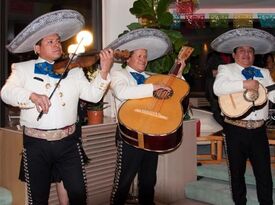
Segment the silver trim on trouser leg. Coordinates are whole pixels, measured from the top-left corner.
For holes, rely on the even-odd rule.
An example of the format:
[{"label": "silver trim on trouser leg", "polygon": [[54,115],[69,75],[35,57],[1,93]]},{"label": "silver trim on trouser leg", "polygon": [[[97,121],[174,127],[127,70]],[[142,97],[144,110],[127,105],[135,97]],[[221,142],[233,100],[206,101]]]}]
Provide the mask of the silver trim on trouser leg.
[{"label": "silver trim on trouser leg", "polygon": [[88,194],[87,187],[87,179],[86,174],[85,165],[83,157],[81,150],[81,144],[79,143],[77,143],[77,146],[81,161],[82,173],[84,181],[84,183],[86,194],[86,205],[87,203]]},{"label": "silver trim on trouser leg", "polygon": [[120,178],[122,163],[122,157],[123,153],[122,152],[123,144],[122,140],[117,140],[117,157],[115,173],[114,179],[113,186],[111,194],[110,204],[112,204],[110,205],[114,204],[114,198],[117,192],[118,187]]},{"label": "silver trim on trouser leg", "polygon": [[22,151],[23,157],[23,165],[24,171],[25,181],[27,185],[27,190],[28,204],[31,205],[33,204],[32,195],[31,193],[30,182],[29,172],[28,167],[27,154],[26,150],[27,151],[24,147],[23,149],[23,153]]},{"label": "silver trim on trouser leg", "polygon": [[226,162],[228,171],[229,180],[229,184],[231,195],[232,201],[233,199],[233,195],[232,186],[231,179],[232,181],[231,176],[230,167],[229,169],[230,165],[228,157],[227,144],[225,134],[224,136],[224,146]]}]

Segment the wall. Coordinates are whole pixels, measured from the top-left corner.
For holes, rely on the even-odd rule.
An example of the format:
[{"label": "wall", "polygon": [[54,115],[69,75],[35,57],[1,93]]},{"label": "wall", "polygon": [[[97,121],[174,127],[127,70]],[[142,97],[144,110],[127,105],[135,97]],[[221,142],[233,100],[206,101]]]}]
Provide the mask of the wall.
[{"label": "wall", "polygon": [[[132,7],[134,0],[102,0],[102,34],[103,48],[105,47],[117,38],[119,34],[120,34],[125,30],[127,30],[127,25],[128,25],[133,22],[137,22],[137,20],[134,15],[131,14],[129,10]],[[105,97],[105,101],[109,103],[110,107],[108,109],[104,110],[104,114],[107,116],[115,117],[115,106],[110,91],[109,91]]]},{"label": "wall", "polygon": [[129,10],[132,7],[134,0],[129,0],[125,1],[119,0],[102,0],[102,18],[103,23],[102,27],[103,39],[103,47],[110,43],[117,38],[119,34],[123,32],[124,30],[128,30],[126,26],[133,22],[137,21],[134,15],[131,14]]}]

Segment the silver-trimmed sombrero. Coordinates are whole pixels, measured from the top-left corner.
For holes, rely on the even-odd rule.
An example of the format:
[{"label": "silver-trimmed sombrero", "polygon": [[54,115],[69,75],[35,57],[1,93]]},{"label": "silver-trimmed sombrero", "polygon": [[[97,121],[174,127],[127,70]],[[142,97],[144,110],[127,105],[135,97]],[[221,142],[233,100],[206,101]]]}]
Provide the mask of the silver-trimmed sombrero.
[{"label": "silver-trimmed sombrero", "polygon": [[238,47],[243,46],[249,46],[254,48],[255,52],[255,54],[263,54],[271,52],[275,50],[275,37],[271,34],[263,30],[252,28],[240,28],[236,29],[230,30],[222,34],[215,39],[211,42],[211,47],[215,50],[219,52],[226,53],[233,53],[233,50]]},{"label": "silver-trimmed sombrero", "polygon": [[141,28],[143,29],[139,29],[133,30],[123,35],[108,45],[107,48],[111,48],[115,50],[117,49],[121,50],[125,50],[132,51],[138,49],[147,49],[148,61],[150,61],[158,58],[164,55],[169,52],[172,48],[172,45],[170,40],[168,36],[163,32],[157,29],[147,28]]},{"label": "silver-trimmed sombrero", "polygon": [[15,53],[22,53],[27,52],[33,50],[33,46],[40,40],[44,37],[51,34],[57,33],[60,37],[62,42],[64,41],[75,35],[75,34],[81,30],[85,23],[84,18],[80,13],[74,10],[69,10],[65,9],[63,10],[59,10],[47,13],[39,17],[34,20],[21,31],[6,47],[10,52]]}]

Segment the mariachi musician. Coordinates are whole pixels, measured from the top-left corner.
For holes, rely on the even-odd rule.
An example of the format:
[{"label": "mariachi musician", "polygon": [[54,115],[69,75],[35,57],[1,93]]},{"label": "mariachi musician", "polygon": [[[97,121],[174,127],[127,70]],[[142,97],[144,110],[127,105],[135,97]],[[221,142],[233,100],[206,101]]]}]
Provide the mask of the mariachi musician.
[{"label": "mariachi musician", "polygon": [[[102,98],[110,82],[109,72],[113,62],[113,49],[108,49],[102,50],[99,55],[100,59],[101,70],[99,74],[91,84],[87,79],[82,69],[78,67],[70,70],[67,74],[66,78],[62,78],[61,74],[57,74],[53,71],[54,63],[63,54],[61,43],[73,36],[83,28],[84,24],[84,18],[79,12],[72,10],[60,10],[48,13],[39,17],[32,22],[22,31],[13,40],[7,47],[10,52],[15,53],[21,53],[28,52],[33,50],[38,55],[37,59],[12,64],[12,72],[1,91],[1,98],[5,103],[21,108],[20,119],[20,125],[23,126],[23,152],[21,170],[24,173],[23,178],[27,184],[28,198],[29,204],[38,205],[47,205],[49,196],[51,182],[62,182],[68,195],[69,203],[75,205],[82,205],[86,204],[86,181],[83,157],[81,150],[78,132],[76,132],[77,112],[79,98],[88,101],[97,102]],[[56,87],[56,90],[51,99],[48,98]],[[60,78],[62,79],[59,85],[55,87]],[[38,117],[42,111],[43,114],[38,121]]]},{"label": "mariachi musician", "polygon": [[[275,92],[273,91],[267,94],[263,86],[268,86],[274,83],[268,70],[254,66],[255,54],[264,54],[275,50],[275,37],[269,33],[260,29],[250,28],[240,28],[234,29],[222,34],[212,41],[211,45],[214,50],[224,53],[231,53],[235,62],[219,66],[217,75],[213,87],[214,93],[218,96],[221,109],[225,115],[224,128],[226,147],[228,157],[231,186],[233,201],[238,205],[246,204],[247,200],[246,195],[245,172],[248,158],[250,160],[256,180],[257,193],[259,204],[272,205],[273,201],[272,197],[273,189],[270,160],[270,153],[265,123],[268,117],[268,103],[266,103],[267,98],[275,103]],[[238,108],[246,108],[246,112],[235,112],[241,110]],[[260,99],[264,99],[263,103],[259,103]]]},{"label": "mariachi musician", "polygon": [[[161,89],[170,92],[171,88],[161,83],[152,84],[148,83],[144,84],[144,80],[150,76],[145,71],[148,61],[156,59],[168,53],[171,48],[171,44],[169,38],[161,31],[154,29],[137,29],[126,34],[119,38],[110,45],[109,46],[116,49],[126,49],[130,51],[130,58],[127,60],[125,68],[117,67],[112,68],[111,75],[112,80],[111,85],[111,89],[114,96],[117,110],[119,109],[122,103],[129,99],[140,99],[149,97],[153,97],[153,92]],[[113,188],[111,195],[111,200],[110,204],[118,205],[125,204],[131,184],[137,173],[138,175],[138,196],[139,204],[143,205],[154,204],[154,187],[156,183],[156,173],[158,161],[158,153],[148,150],[138,148],[127,143],[123,140],[121,131],[118,128],[116,133],[117,155],[117,160]],[[182,69],[180,67],[179,76],[181,76]],[[133,121],[137,121],[140,119],[133,119]],[[181,67],[185,66],[184,61]]]}]

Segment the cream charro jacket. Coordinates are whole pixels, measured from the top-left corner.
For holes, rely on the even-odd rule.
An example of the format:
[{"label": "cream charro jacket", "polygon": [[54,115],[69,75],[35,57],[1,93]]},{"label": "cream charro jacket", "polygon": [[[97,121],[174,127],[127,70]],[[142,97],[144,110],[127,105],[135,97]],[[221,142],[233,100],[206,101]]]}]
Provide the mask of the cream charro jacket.
[{"label": "cream charro jacket", "polygon": [[[145,84],[137,85],[137,83],[130,73],[131,72],[135,72],[132,68],[128,66],[124,69],[119,66],[121,65],[117,65],[117,67],[113,67],[110,73],[112,81],[111,82],[111,90],[115,100],[116,109],[118,110],[122,103],[128,99],[136,99],[148,97],[152,97],[153,95],[153,85],[151,84]],[[144,73],[143,73],[146,77],[150,76]]]},{"label": "cream charro jacket", "polygon": [[20,124],[23,126],[42,129],[52,129],[61,128],[75,123],[77,119],[78,98],[89,101],[96,102],[100,100],[104,94],[110,82],[110,77],[106,80],[102,79],[100,75],[97,76],[95,80],[91,83],[87,80],[82,69],[80,68],[75,68],[70,70],[66,78],[62,80],[60,84],[51,99],[51,106],[47,114],[43,114],[42,118],[38,122],[37,119],[39,113],[34,105],[29,98],[32,92],[49,96],[57,83],[58,79],[47,76],[49,75],[35,74],[34,71],[34,67],[35,63],[46,61],[40,58],[38,59],[12,64],[12,73],[1,90],[1,97],[4,102],[10,105],[19,107],[21,108],[20,119]]},{"label": "cream charro jacket", "polygon": [[[242,73],[241,73],[244,68],[236,63],[231,63],[233,64],[221,65],[218,68],[218,73],[215,80],[213,87],[214,92],[217,96],[226,95],[236,92],[242,92],[246,90],[243,87],[243,81],[246,80]],[[243,119],[246,120],[262,120],[262,119],[266,120],[268,117],[268,103],[266,103],[266,105],[261,109],[252,112],[247,116]],[[261,73],[262,73],[263,77],[254,77],[254,80],[258,80],[264,87],[274,84],[273,83],[272,79],[268,70],[254,66],[255,68],[260,69]],[[275,102],[275,91],[272,91],[268,93],[268,99],[272,101],[273,102]]]}]

